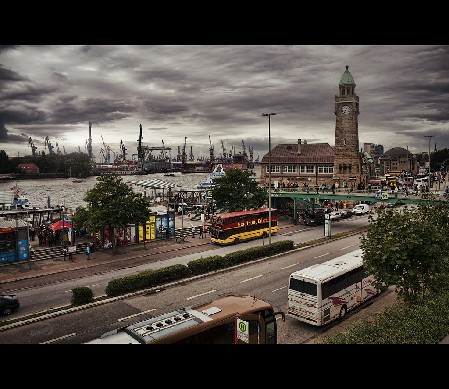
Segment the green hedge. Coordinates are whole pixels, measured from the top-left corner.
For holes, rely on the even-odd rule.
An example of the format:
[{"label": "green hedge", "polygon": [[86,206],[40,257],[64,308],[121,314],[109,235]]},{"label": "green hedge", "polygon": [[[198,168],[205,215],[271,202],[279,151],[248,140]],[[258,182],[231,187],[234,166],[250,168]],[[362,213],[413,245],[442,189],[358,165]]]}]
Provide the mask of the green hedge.
[{"label": "green hedge", "polygon": [[175,265],[160,269],[141,272],[135,275],[133,275],[111,280],[108,284],[106,290],[106,294],[111,297],[133,292],[152,287],[168,282],[173,281],[187,277],[191,275],[190,271],[187,266],[180,264]]},{"label": "green hedge", "polygon": [[221,256],[217,255],[191,261],[186,265],[175,265],[160,269],[141,272],[136,275],[128,276],[112,280],[108,284],[106,290],[106,294],[111,297],[133,292],[145,289],[173,281],[218,270],[265,257],[288,251],[294,249],[294,242],[290,240],[285,240],[268,245],[260,246],[238,251]]},{"label": "green hedge", "polygon": [[72,289],[72,293],[71,304],[74,305],[81,305],[90,303],[94,301],[93,297],[93,293],[91,289],[88,287],[77,287]]}]

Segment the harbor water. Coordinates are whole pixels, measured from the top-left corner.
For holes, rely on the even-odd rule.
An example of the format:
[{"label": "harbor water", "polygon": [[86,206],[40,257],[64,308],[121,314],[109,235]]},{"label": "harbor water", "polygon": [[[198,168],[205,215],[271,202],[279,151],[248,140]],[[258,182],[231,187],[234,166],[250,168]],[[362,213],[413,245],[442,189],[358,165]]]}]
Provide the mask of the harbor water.
[{"label": "harbor water", "polygon": [[[83,199],[87,191],[96,185],[98,176],[92,176],[84,179],[70,178],[64,178],[12,180],[4,180],[0,181],[0,191],[5,191],[14,190],[16,184],[20,191],[19,195],[25,197],[29,200],[30,208],[43,208],[63,206],[68,210],[74,211],[78,206],[86,206],[87,204]],[[174,185],[173,192],[184,190],[194,190],[197,184],[207,178],[208,173],[187,173],[189,174],[176,173],[172,176],[167,176],[162,173],[156,173],[144,175],[126,175],[120,176],[124,183],[129,183],[134,191],[148,196],[152,195],[152,190],[135,184],[142,180],[150,180],[157,179]],[[260,178],[259,169],[255,168],[254,171],[256,179]]]}]

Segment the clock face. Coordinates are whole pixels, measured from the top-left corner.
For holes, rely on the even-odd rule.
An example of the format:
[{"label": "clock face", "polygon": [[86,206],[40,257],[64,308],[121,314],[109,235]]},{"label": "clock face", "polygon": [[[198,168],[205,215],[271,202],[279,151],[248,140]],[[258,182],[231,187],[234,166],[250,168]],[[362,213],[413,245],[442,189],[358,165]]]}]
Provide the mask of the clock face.
[{"label": "clock face", "polygon": [[341,107],[341,112],[344,114],[349,114],[350,112],[350,107],[346,105],[345,105]]}]

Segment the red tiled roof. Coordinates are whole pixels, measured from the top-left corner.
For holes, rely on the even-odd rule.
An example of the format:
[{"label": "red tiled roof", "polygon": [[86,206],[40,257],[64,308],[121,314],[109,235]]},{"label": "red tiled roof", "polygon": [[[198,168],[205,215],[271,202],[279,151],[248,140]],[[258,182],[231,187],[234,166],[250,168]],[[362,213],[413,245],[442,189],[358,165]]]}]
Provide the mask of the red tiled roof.
[{"label": "red tiled roof", "polygon": [[17,167],[21,169],[36,169],[39,167],[36,164],[32,163],[20,163],[22,164],[18,164]]},{"label": "red tiled roof", "polygon": [[[321,163],[332,164],[334,163],[334,148],[327,143],[303,144],[299,145],[302,153],[298,154],[298,144],[279,144],[271,150],[271,163],[289,164]],[[268,153],[262,157],[261,163],[268,163]]]}]

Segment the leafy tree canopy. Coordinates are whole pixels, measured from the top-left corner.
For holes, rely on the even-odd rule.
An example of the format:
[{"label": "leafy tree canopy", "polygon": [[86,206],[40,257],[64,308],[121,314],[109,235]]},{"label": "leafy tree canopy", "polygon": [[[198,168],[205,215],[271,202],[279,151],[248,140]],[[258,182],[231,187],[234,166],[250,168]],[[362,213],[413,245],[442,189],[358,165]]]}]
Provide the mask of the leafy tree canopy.
[{"label": "leafy tree canopy", "polygon": [[256,209],[261,207],[267,202],[268,196],[267,192],[264,187],[260,187],[253,177],[255,176],[255,173],[250,170],[232,169],[227,171],[225,175],[213,181],[217,184],[212,191],[212,196],[216,204],[217,208],[224,212],[228,212],[239,211],[247,209]]},{"label": "leafy tree canopy", "polygon": [[412,302],[426,294],[430,288],[434,287],[440,275],[448,272],[449,226],[449,208],[446,202],[437,206],[423,205],[402,211],[386,208],[378,208],[377,218],[369,217],[369,230],[361,238],[361,247],[364,252],[364,265],[369,273],[374,275],[379,285],[395,285],[398,295],[402,297],[405,302]]},{"label": "leafy tree canopy", "polygon": [[[123,182],[121,177],[116,175],[104,175],[97,177],[97,184],[91,189],[87,191],[83,199],[88,204],[86,208],[82,207],[78,207],[74,219],[77,225],[84,225],[94,231],[104,227],[108,227],[110,231],[110,237],[115,228],[124,228],[131,223],[135,223],[144,224],[148,219],[151,211],[146,200],[141,193],[135,193],[130,186]],[[113,247],[115,253],[115,239],[112,239]]]}]

